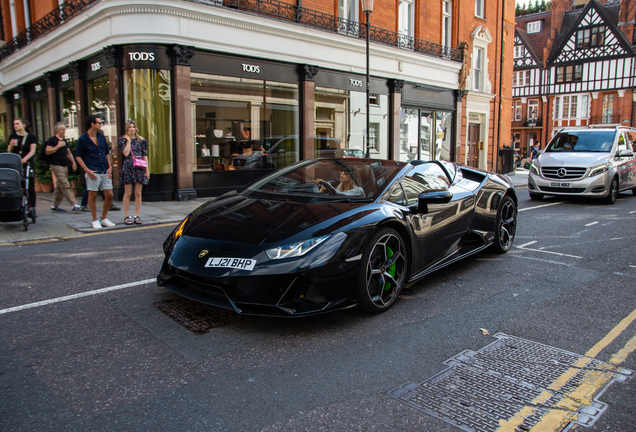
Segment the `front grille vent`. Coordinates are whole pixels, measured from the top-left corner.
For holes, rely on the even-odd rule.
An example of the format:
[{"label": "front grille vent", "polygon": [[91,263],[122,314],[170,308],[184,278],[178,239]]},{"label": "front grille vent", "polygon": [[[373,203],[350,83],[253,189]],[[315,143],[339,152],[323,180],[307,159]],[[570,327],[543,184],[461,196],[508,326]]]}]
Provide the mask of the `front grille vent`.
[{"label": "front grille vent", "polygon": [[560,180],[575,180],[583,178],[588,168],[580,167],[542,167],[541,170],[542,176],[546,178]]}]

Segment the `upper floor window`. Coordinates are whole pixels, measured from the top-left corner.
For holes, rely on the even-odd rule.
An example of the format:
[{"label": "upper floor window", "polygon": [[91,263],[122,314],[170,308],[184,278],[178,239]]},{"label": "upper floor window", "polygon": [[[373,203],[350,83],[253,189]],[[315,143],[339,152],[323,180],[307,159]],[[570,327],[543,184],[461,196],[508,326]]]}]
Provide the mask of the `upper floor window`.
[{"label": "upper floor window", "polygon": [[515,104],[515,121],[521,121],[522,119],[522,102],[521,100],[517,100]]},{"label": "upper floor window", "polygon": [[443,10],[442,33],[442,45],[445,47],[450,48],[452,44],[451,39],[451,33],[452,11],[452,5],[451,0],[443,0]]},{"label": "upper floor window", "polygon": [[413,36],[413,27],[414,7],[413,0],[399,0],[399,33],[406,36]]},{"label": "upper floor window", "polygon": [[521,45],[518,45],[514,47],[514,58],[520,58],[525,57],[525,46]]},{"label": "upper floor window", "polygon": [[592,28],[582,29],[577,31],[576,46],[578,49],[594,47],[603,46],[605,42],[605,36],[606,26],[597,26]]},{"label": "upper floor window", "polygon": [[530,85],[530,71],[515,71],[513,75],[513,87],[517,87],[526,86]]},{"label": "upper floor window", "polygon": [[602,123],[613,123],[613,116],[614,94],[603,94],[602,117]]},{"label": "upper floor window", "polygon": [[529,100],[528,101],[528,118],[531,119],[538,119],[539,100],[537,99],[531,99]]},{"label": "upper floor window", "polygon": [[483,91],[483,78],[484,56],[484,48],[476,48],[474,54],[473,68],[474,74],[474,90]]},{"label": "upper floor window", "polygon": [[575,82],[582,81],[582,65],[572,65],[568,66],[556,67],[556,83]]},{"label": "upper floor window", "polygon": [[555,97],[554,107],[555,111],[555,119],[583,118],[587,118],[588,112],[588,95],[574,95],[570,96],[559,96]]},{"label": "upper floor window", "polygon": [[534,22],[530,22],[526,23],[526,32],[530,34],[533,33],[539,33],[541,30],[541,21],[532,21]]},{"label": "upper floor window", "polygon": [[359,19],[359,7],[360,1],[352,0],[338,0],[338,17],[350,21],[345,24],[341,24],[340,31],[351,32],[356,32]]},{"label": "upper floor window", "polygon": [[486,17],[485,16],[485,0],[475,0],[475,16],[482,18]]}]

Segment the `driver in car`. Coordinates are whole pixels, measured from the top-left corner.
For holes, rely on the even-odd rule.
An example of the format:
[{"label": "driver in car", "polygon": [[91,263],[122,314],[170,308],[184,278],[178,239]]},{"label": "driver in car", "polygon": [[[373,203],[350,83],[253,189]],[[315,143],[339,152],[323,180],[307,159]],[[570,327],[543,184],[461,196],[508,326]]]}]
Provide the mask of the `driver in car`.
[{"label": "driver in car", "polygon": [[335,195],[340,195],[364,197],[364,190],[359,185],[357,181],[351,173],[344,170],[340,172],[340,184],[336,187],[332,186],[331,184],[319,178],[314,179],[313,181],[315,185],[320,186],[320,192]]}]

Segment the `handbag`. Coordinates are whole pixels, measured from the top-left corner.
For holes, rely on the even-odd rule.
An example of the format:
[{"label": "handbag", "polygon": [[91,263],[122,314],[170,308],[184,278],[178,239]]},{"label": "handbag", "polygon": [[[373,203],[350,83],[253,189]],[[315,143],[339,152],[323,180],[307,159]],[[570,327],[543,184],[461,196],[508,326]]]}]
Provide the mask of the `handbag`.
[{"label": "handbag", "polygon": [[146,160],[142,158],[138,158],[134,156],[134,154],[132,150],[132,142],[130,151],[133,158],[133,167],[136,168],[142,169],[146,169],[148,168],[148,164]]}]

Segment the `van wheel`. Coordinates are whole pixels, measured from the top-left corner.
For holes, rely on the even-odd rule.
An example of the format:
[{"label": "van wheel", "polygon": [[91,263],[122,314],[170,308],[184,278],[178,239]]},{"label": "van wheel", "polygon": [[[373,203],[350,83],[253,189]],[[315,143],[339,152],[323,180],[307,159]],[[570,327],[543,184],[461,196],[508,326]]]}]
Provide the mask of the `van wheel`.
[{"label": "van wheel", "polygon": [[612,180],[608,194],[603,201],[607,204],[611,204],[610,205],[615,203],[618,195],[618,181],[616,177],[615,176]]}]

